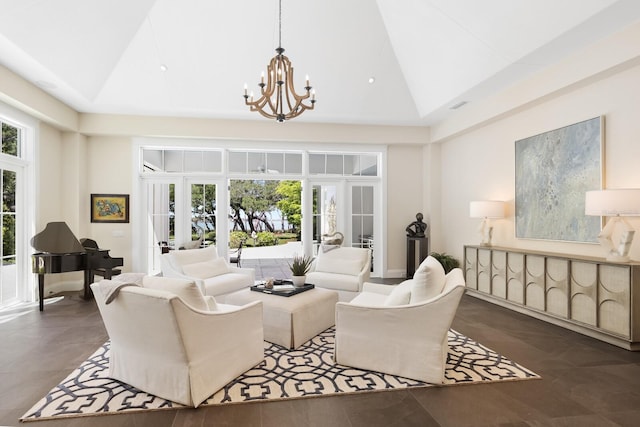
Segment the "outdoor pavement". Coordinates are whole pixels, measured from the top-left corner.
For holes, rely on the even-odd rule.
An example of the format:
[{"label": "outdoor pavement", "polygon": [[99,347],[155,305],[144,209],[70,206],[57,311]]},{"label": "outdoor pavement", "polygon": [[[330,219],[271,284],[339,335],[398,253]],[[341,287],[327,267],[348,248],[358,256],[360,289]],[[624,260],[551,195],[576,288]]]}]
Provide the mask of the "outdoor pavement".
[{"label": "outdoor pavement", "polygon": [[281,259],[283,258],[292,259],[295,254],[301,255],[303,253],[302,242],[297,241],[295,242],[288,242],[283,245],[268,246],[248,247],[243,247],[242,254],[242,260],[271,258],[274,259]]},{"label": "outdoor pavement", "polygon": [[288,264],[294,255],[299,255],[303,253],[301,242],[289,242],[283,245],[258,247],[244,247],[242,251],[241,262],[241,267],[251,268],[255,269],[256,280],[259,280],[268,277],[272,277],[278,279],[287,279],[291,277],[291,273]]}]

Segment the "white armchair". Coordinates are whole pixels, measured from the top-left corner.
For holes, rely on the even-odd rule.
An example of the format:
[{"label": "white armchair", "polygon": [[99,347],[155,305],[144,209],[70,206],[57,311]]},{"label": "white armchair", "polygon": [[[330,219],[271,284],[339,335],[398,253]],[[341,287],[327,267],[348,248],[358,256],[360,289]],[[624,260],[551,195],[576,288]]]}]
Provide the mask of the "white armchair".
[{"label": "white armchair", "polygon": [[161,255],[161,262],[162,276],[177,278],[193,281],[198,285],[204,294],[213,296],[220,302],[224,302],[228,294],[253,285],[255,281],[255,271],[251,268],[243,268],[230,266],[226,260],[218,256],[216,246],[209,246],[208,248],[172,251]]},{"label": "white armchair", "polygon": [[448,332],[465,289],[465,283],[461,269],[455,269],[445,276],[444,271],[437,260],[433,259],[441,270],[426,276],[426,293],[424,277],[418,277],[395,286],[365,283],[362,293],[349,303],[339,302],[336,306],[336,330],[334,359],[338,364],[405,377],[436,384],[443,383],[448,350]]},{"label": "white armchair", "polygon": [[325,252],[321,250],[318,254],[313,263],[311,269],[306,278],[307,283],[311,283],[318,287],[334,290],[338,292],[340,301],[349,301],[355,297],[362,289],[363,285],[370,277],[371,262],[371,250],[365,248],[343,247],[338,247]]},{"label": "white armchair", "polygon": [[216,304],[214,297],[204,297],[193,282],[161,277],[144,277],[143,287],[132,285],[122,287],[122,282],[104,280],[91,285],[98,306],[111,342],[109,365],[109,376],[156,396],[186,405],[196,407],[232,380],[261,362],[264,358],[264,349],[262,319],[262,302],[255,302],[239,307]]}]

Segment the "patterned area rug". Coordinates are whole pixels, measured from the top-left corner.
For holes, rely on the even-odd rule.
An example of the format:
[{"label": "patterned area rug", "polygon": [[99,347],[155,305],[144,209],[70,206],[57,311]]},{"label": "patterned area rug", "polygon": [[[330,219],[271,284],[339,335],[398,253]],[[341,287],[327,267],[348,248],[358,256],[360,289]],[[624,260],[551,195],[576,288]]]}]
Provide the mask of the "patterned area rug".
[{"label": "patterned area rug", "polygon": [[[412,387],[428,387],[433,385],[414,380],[337,365],[332,361],[334,345],[334,329],[330,328],[296,350],[290,350],[265,342],[265,362],[245,373],[208,399],[203,405],[210,405],[274,399],[283,399]],[[109,346],[108,341],[77,369],[22,416],[21,421],[34,421],[62,417],[75,417],[134,411],[143,411],[184,407],[179,404],[159,398],[107,377]],[[449,350],[445,376],[447,385],[540,378],[537,374],[505,358],[488,348],[451,329],[449,333]]]}]

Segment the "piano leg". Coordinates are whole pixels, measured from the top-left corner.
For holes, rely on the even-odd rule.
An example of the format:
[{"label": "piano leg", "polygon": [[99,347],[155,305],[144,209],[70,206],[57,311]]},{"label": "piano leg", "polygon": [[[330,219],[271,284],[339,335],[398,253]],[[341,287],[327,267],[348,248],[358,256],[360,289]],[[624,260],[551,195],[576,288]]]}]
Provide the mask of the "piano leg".
[{"label": "piano leg", "polygon": [[44,283],[45,279],[44,278],[44,274],[38,274],[38,280],[39,300],[39,310],[43,312],[44,306]]},{"label": "piano leg", "polygon": [[83,299],[87,300],[91,300],[93,298],[93,294],[91,288],[90,290],[90,285],[92,282],[92,275],[90,270],[85,270],[84,273],[84,288]]}]

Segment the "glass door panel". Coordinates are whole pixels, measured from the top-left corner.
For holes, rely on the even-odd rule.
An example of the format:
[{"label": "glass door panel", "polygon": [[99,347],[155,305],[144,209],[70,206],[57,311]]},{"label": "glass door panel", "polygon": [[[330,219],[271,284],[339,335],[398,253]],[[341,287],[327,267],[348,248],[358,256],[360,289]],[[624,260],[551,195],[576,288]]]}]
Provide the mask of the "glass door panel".
[{"label": "glass door panel", "polygon": [[373,198],[374,194],[374,190],[372,186],[357,186],[355,184],[352,188],[352,246],[357,247],[372,247],[373,243],[374,220],[374,209],[373,211],[374,202]]},{"label": "glass door panel", "polygon": [[191,210],[191,240],[197,240],[201,238],[204,246],[216,243],[216,185],[203,183],[191,183],[190,188]]},{"label": "glass door panel", "polygon": [[176,226],[175,222],[176,218],[175,211],[175,191],[176,187],[174,183],[161,183],[149,182],[146,186],[148,225],[147,234],[147,249],[148,259],[147,266],[152,274],[161,271],[159,255],[175,248],[175,242],[176,238],[175,234]]},{"label": "glass door panel", "polygon": [[2,182],[3,197],[0,215],[0,224],[2,231],[2,245],[0,252],[2,262],[0,264],[0,306],[7,305],[18,301],[19,297],[17,266],[16,241],[16,186],[17,172],[6,170],[2,170],[1,178]]},{"label": "glass door panel", "polygon": [[373,268],[374,232],[374,186],[364,185],[353,185],[351,188],[352,197],[351,198],[352,203],[351,208],[351,230],[352,246],[356,247],[369,248],[372,252],[372,271]]},{"label": "glass door panel", "polygon": [[322,241],[324,236],[335,236],[338,231],[343,234],[339,226],[342,222],[339,217],[339,209],[338,188],[336,184],[315,184],[312,186],[313,192],[313,205],[312,209],[313,215],[313,228],[314,254],[316,254],[318,246]]}]

